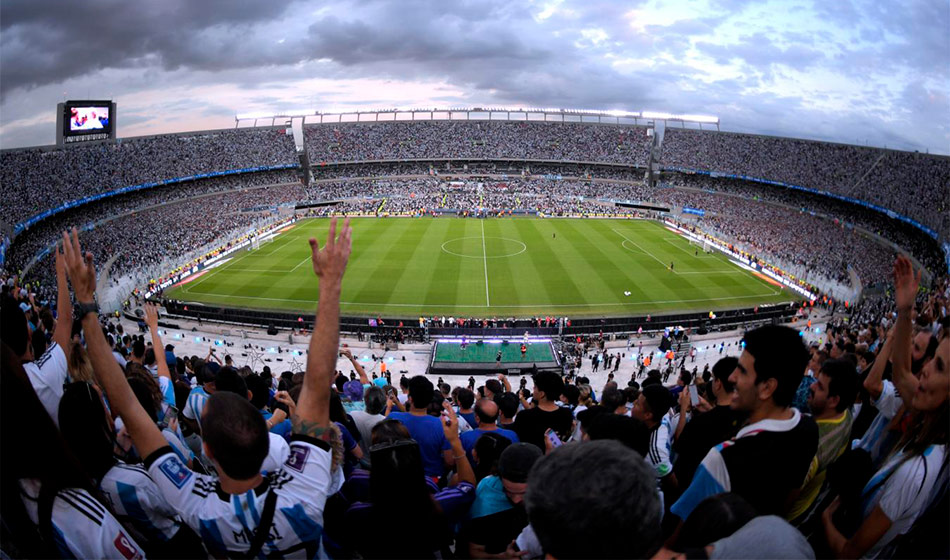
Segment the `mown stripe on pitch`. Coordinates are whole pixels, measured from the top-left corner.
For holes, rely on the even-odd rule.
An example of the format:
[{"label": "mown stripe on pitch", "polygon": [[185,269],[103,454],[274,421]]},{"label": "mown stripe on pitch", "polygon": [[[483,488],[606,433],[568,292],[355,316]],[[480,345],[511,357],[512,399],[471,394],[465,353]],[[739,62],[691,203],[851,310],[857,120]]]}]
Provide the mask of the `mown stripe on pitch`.
[{"label": "mown stripe on pitch", "polygon": [[587,303],[581,288],[575,281],[576,274],[564,257],[563,244],[568,244],[561,231],[552,224],[562,222],[552,220],[549,231],[556,231],[562,235],[556,250],[546,236],[548,232],[541,233],[543,229],[547,229],[547,223],[539,219],[535,224],[527,224],[521,230],[525,242],[529,248],[527,252],[531,260],[532,266],[538,271],[541,278],[541,285],[551,304],[575,303],[580,307]]},{"label": "mown stripe on pitch", "polygon": [[424,297],[424,290],[429,286],[434,276],[434,251],[438,251],[444,235],[448,228],[448,220],[432,218],[416,218],[410,224],[414,232],[414,237],[409,244],[411,251],[406,260],[407,266],[398,279],[394,278],[392,284],[394,289],[386,303],[393,304],[419,303],[419,309],[406,308],[405,312],[410,314],[421,310]]},{"label": "mown stripe on pitch", "polygon": [[375,275],[391,246],[380,241],[384,239],[390,239],[394,227],[398,230],[401,224],[392,219],[369,218],[352,221],[354,246],[344,279],[342,294],[343,301],[360,301],[357,296],[365,290],[373,290],[379,283],[379,279]]},{"label": "mown stripe on pitch", "polygon": [[[526,267],[522,265],[528,261],[520,259],[524,254],[513,257],[491,258],[487,259],[490,293],[492,308],[507,305],[519,305],[522,301],[520,291],[526,287],[530,288],[529,294],[537,300],[537,291],[531,283],[521,282],[521,276]],[[505,238],[520,241],[520,234],[515,230],[509,231],[513,219],[504,219],[485,220],[485,238]],[[521,248],[515,244],[501,241],[493,252],[491,242],[497,242],[497,239],[491,239],[486,245],[488,256],[493,257],[500,257],[499,251],[505,251],[509,244]]]},{"label": "mown stripe on pitch", "polygon": [[[630,274],[619,265],[616,258],[611,258],[600,246],[612,247],[607,238],[598,232],[591,225],[569,222],[564,224],[572,244],[579,249],[580,254],[591,273],[589,278],[602,286],[603,294],[599,301],[614,299],[620,305],[624,297],[621,293],[628,289],[632,292],[628,285],[637,285],[636,277]],[[612,278],[617,283],[613,285],[609,283]],[[651,301],[652,297],[642,301]]]},{"label": "mown stripe on pitch", "polygon": [[379,303],[390,302],[400,279],[406,274],[413,264],[414,249],[417,248],[420,230],[416,223],[406,220],[399,224],[400,228],[387,230],[387,235],[390,239],[389,247],[385,253],[377,260],[376,265],[371,273],[377,281],[365,284],[363,288],[356,292],[345,301],[360,302],[366,300]]},{"label": "mown stripe on pitch", "polygon": [[[451,239],[465,236],[466,225],[464,219],[454,219],[448,218],[448,227],[443,230],[443,234],[441,240],[435,234],[438,230],[433,231],[432,245],[426,244],[430,247],[433,273],[427,284],[420,283],[420,289],[424,290],[423,295],[424,307],[430,305],[450,305],[459,303],[456,298],[456,289],[461,277],[461,258],[447,253],[441,249],[442,244]],[[440,315],[448,314],[449,310],[444,308],[437,309]]]},{"label": "mown stripe on pitch", "polygon": [[[624,242],[609,226],[617,227],[618,222],[611,220],[583,222],[598,239],[599,243],[594,243],[610,260],[616,267],[619,281],[623,281],[624,285],[613,286],[616,291],[611,295],[620,298],[619,294],[627,291],[631,292],[631,296],[624,296],[621,302],[625,303],[658,301],[655,292],[657,282],[651,281],[640,273],[640,269],[647,269],[656,262],[643,253],[632,253],[616,242]],[[630,256],[636,257],[637,267],[628,266]]]}]

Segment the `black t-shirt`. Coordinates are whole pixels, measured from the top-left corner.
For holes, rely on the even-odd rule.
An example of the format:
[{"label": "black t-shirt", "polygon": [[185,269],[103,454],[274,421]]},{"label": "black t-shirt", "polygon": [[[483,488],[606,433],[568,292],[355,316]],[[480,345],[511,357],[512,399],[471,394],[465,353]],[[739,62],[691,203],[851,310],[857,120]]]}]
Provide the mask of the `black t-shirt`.
[{"label": "black t-shirt", "polygon": [[686,519],[704,498],[727,491],[737,494],[750,503],[759,515],[784,515],[791,492],[800,488],[804,481],[818,446],[818,427],[814,420],[792,408],[793,416],[787,420],[765,419],[741,428],[734,439],[714,446],[696,469],[691,483],[671,507],[671,512],[681,519]]},{"label": "black t-shirt", "polygon": [[573,422],[573,415],[568,408],[559,408],[553,411],[545,411],[539,408],[524,409],[517,414],[513,427],[520,441],[538,446],[543,452],[545,448],[544,439],[544,432],[550,428],[556,432],[562,440],[569,436]]},{"label": "black t-shirt", "polygon": [[695,416],[689,420],[673,447],[677,454],[677,458],[673,468],[680,487],[685,488],[690,482],[696,469],[711,448],[734,437],[738,431],[742,414],[732,410],[729,406],[716,406],[711,410]]},{"label": "black t-shirt", "polygon": [[465,525],[460,536],[461,541],[485,546],[485,552],[491,554],[497,554],[505,551],[507,547],[521,532],[529,524],[524,506],[517,506],[504,511],[473,519]]},{"label": "black t-shirt", "polygon": [[764,431],[754,436],[741,438],[736,444],[723,449],[721,454],[729,473],[733,492],[743,497],[762,515],[784,515],[785,502],[790,492],[801,487],[817,450],[818,440],[818,429],[813,417],[802,415],[801,419],[793,429],[786,431]]}]

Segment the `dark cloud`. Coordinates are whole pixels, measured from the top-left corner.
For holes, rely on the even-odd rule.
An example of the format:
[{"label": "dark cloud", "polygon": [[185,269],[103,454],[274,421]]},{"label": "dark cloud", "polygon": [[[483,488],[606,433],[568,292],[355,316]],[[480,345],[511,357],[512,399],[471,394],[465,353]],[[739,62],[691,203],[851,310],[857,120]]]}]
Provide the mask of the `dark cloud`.
[{"label": "dark cloud", "polygon": [[[947,81],[950,71],[950,7],[945,3],[915,0],[905,3],[834,1],[796,8],[794,13],[770,14],[752,0],[714,0],[706,14],[685,4],[668,25],[653,25],[648,12],[663,1],[566,0],[544,18],[537,17],[548,3],[501,0],[341,0],[333,1],[171,0],[151,3],[96,0],[69,2],[11,0],[0,5],[0,96],[3,143],[51,143],[54,123],[36,125],[62,97],[105,96],[121,99],[119,127],[162,124],[153,116],[165,112],[176,114],[174,130],[193,113],[196,120],[222,116],[221,126],[230,126],[229,117],[246,107],[227,107],[228,102],[271,108],[394,105],[385,85],[372,91],[358,92],[352,79],[434,84],[426,99],[449,104],[499,104],[588,108],[646,109],[719,114],[725,128],[844,141],[858,140],[946,150],[949,121]],[[848,76],[854,85],[847,114],[815,108],[841,105],[832,92],[820,91],[795,97],[766,92],[776,81],[793,79],[811,69]],[[696,61],[698,55],[741,70],[741,76],[721,79]],[[206,98],[209,88],[231,88],[229,101]],[[318,91],[304,91],[302,82],[321,77]],[[907,83],[880,85],[903,71]],[[818,26],[793,25],[799,18],[821,20]]]},{"label": "dark cloud", "polygon": [[[17,88],[36,87],[108,68],[131,68],[159,63],[167,69],[174,69],[184,65],[200,68],[223,68],[236,61],[236,56],[247,53],[241,49],[243,32],[256,23],[279,17],[291,2],[284,0],[257,1],[253,0],[175,0],[143,3],[118,0],[84,0],[80,2],[60,2],[53,0],[17,0],[0,4],[0,63],[3,73],[0,90],[2,96]],[[253,59],[258,62],[267,57],[267,53],[257,53]],[[209,41],[202,41],[207,31]]]}]

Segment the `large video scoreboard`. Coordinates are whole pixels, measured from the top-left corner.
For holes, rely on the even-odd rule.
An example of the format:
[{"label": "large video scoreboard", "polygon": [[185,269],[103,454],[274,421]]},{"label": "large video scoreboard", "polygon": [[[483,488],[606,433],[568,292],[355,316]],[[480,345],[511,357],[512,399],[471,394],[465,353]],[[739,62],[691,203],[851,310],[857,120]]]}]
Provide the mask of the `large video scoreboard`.
[{"label": "large video scoreboard", "polygon": [[116,137],[116,103],[110,100],[71,100],[58,104],[57,111],[56,137],[58,146],[83,142],[98,141],[114,141]]}]

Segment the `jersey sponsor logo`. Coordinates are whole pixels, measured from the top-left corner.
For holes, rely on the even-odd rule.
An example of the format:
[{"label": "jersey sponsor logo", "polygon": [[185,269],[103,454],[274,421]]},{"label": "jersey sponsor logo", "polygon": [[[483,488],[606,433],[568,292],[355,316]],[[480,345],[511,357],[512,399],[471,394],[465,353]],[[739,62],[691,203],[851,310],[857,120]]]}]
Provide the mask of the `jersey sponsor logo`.
[{"label": "jersey sponsor logo", "polygon": [[114,545],[121,555],[128,560],[139,560],[143,558],[143,555],[138,551],[136,546],[123,534],[119,532],[114,541]]},{"label": "jersey sponsor logo", "polygon": [[161,471],[177,488],[181,489],[190,478],[193,473],[183,465],[177,456],[170,456],[158,466]]},{"label": "jersey sponsor logo", "polygon": [[290,452],[288,458],[285,463],[287,467],[302,473],[306,464],[306,461],[311,450],[307,447],[298,445],[292,445],[290,448]]}]

